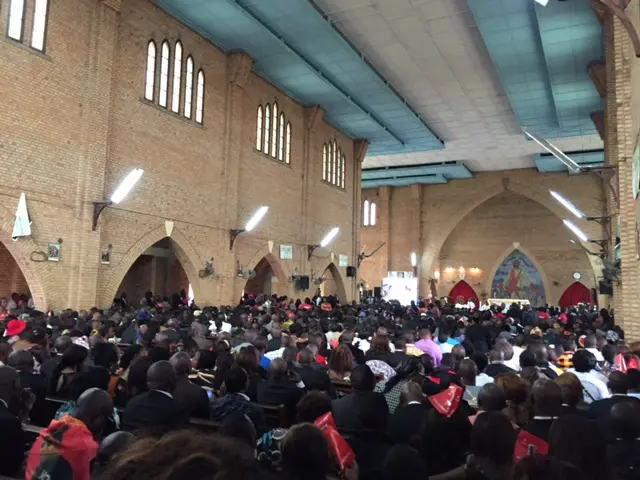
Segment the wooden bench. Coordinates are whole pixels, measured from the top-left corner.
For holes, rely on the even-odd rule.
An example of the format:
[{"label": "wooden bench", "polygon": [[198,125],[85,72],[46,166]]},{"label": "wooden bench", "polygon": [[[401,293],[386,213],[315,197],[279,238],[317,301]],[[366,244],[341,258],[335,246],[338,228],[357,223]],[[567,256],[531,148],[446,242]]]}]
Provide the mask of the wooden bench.
[{"label": "wooden bench", "polygon": [[348,382],[333,380],[332,383],[336,391],[341,396],[347,395],[353,392],[353,388],[350,382]]},{"label": "wooden bench", "polygon": [[214,433],[218,432],[221,426],[221,423],[209,420],[197,418],[190,418],[189,425],[194,428],[204,433]]},{"label": "wooden bench", "polygon": [[261,410],[264,416],[267,427],[272,428],[279,428],[277,427],[287,428],[291,426],[293,422],[289,417],[288,413],[284,405],[277,405],[279,406],[252,403]]}]

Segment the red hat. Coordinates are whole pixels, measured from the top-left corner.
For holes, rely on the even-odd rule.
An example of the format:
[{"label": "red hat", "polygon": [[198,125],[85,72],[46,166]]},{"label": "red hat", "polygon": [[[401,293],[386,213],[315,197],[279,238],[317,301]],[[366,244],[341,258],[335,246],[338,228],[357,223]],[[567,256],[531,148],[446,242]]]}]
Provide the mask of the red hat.
[{"label": "red hat", "polygon": [[27,326],[26,322],[19,320],[12,320],[8,322],[7,327],[5,332],[5,336],[11,337],[16,336],[23,332]]}]

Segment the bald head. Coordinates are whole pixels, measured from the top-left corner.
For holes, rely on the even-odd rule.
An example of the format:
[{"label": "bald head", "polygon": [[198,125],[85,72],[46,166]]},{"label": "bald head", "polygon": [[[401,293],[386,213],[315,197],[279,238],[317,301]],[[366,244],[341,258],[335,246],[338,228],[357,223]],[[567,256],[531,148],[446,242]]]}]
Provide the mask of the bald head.
[{"label": "bald head", "polygon": [[20,381],[18,373],[14,368],[7,366],[0,366],[0,399],[4,400],[8,404],[12,398],[20,392]]},{"label": "bald head", "polygon": [[187,376],[191,373],[192,365],[191,360],[188,354],[184,352],[180,352],[173,355],[170,360],[171,365],[173,366],[177,376]]},{"label": "bald head", "polygon": [[463,382],[465,386],[475,386],[478,370],[477,366],[473,360],[469,359],[463,359],[460,363],[458,370],[458,374]]},{"label": "bald head", "polygon": [[269,372],[272,378],[278,380],[276,379],[281,379],[285,377],[287,369],[287,365],[286,361],[280,358],[275,358],[277,359],[272,360],[269,367]]},{"label": "bald head", "polygon": [[534,413],[541,416],[554,416],[558,414],[562,406],[562,392],[559,385],[553,381],[548,379],[538,379],[533,385],[531,392],[531,397]]},{"label": "bald head", "polygon": [[72,340],[70,336],[64,335],[57,338],[54,343],[54,346],[58,354],[63,354],[66,349],[70,346],[72,345]]},{"label": "bald head", "polygon": [[169,361],[162,360],[155,363],[150,367],[147,373],[147,385],[150,390],[159,390],[171,393],[175,389],[176,381],[176,371]]},{"label": "bald head", "polygon": [[104,429],[109,419],[113,414],[113,403],[111,398],[106,391],[96,388],[92,388],[87,390],[80,396],[78,400],[72,416],[82,421],[93,434],[95,436],[99,435]]},{"label": "bald head", "polygon": [[21,351],[16,351],[11,354],[8,359],[8,365],[18,371],[32,372],[34,365],[34,360],[30,352],[25,350],[19,350]]},{"label": "bald head", "polygon": [[310,365],[314,362],[315,358],[315,355],[313,351],[308,347],[307,347],[300,351],[299,356],[299,363],[303,365]]},{"label": "bald head", "polygon": [[503,391],[498,386],[493,383],[488,383],[483,386],[478,395],[478,407],[484,411],[501,411],[507,406],[506,401],[506,397]]},{"label": "bald head", "polygon": [[615,437],[631,441],[640,437],[640,403],[632,399],[619,402],[614,405],[611,410],[611,425],[612,431]]},{"label": "bald head", "polygon": [[406,405],[410,402],[415,402],[413,401],[421,402],[425,399],[422,390],[422,389],[418,383],[412,381],[408,381],[402,386],[400,400],[402,406]]}]

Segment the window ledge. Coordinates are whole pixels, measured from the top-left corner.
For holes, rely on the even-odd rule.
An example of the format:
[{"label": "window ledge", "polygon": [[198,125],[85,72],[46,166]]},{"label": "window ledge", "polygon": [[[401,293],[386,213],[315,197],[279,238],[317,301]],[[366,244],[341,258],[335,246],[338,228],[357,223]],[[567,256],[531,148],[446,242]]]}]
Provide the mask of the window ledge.
[{"label": "window ledge", "polygon": [[254,153],[266,158],[280,165],[290,168],[292,168],[291,163],[287,163],[283,160],[279,160],[278,158],[265,153],[262,151],[255,148],[255,145],[253,148]]},{"label": "window ledge", "polygon": [[322,184],[328,187],[330,187],[337,190],[341,192],[346,192],[346,189],[328,182],[325,180],[321,180]]},{"label": "window ledge", "polygon": [[170,108],[166,108],[159,105],[154,102],[149,100],[144,97],[140,97],[139,101],[143,104],[167,114],[176,119],[181,120],[195,127],[205,129],[206,127],[202,124],[199,123],[192,118],[188,118],[178,113],[173,112]]},{"label": "window ledge", "polygon": [[38,57],[44,60],[51,62],[53,61],[51,57],[45,53],[32,47],[25,44],[17,40],[15,40],[9,37],[5,36],[4,38],[5,42],[25,52],[29,53]]}]

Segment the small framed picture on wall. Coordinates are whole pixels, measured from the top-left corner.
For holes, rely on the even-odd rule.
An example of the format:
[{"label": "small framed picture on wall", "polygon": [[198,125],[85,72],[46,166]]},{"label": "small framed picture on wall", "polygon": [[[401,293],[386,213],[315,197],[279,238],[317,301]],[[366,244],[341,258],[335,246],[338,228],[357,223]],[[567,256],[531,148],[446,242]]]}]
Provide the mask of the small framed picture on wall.
[{"label": "small framed picture on wall", "polygon": [[61,247],[59,243],[53,243],[48,245],[48,261],[57,262],[61,261],[60,260],[60,249]]}]

